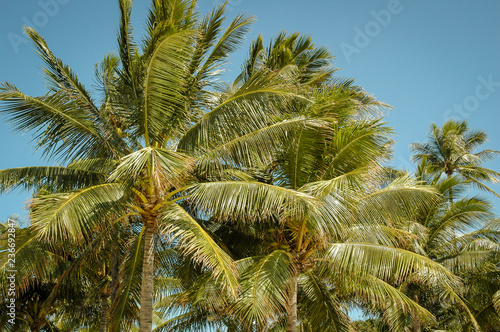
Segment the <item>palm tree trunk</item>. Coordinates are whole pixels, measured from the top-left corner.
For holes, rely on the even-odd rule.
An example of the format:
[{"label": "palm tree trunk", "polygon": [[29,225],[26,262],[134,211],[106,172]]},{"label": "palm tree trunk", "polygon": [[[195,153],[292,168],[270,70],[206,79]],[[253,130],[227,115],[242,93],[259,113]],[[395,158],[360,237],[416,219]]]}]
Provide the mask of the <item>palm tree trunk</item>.
[{"label": "palm tree trunk", "polygon": [[119,288],[118,286],[119,280],[119,262],[118,258],[114,254],[111,259],[111,293],[110,291],[111,301],[113,301],[116,297],[116,295]]},{"label": "palm tree trunk", "polygon": [[146,220],[145,224],[144,239],[144,253],[142,275],[141,296],[140,319],[139,332],[152,332],[153,300],[153,273],[154,251],[154,228],[153,224],[150,220]]},{"label": "palm tree trunk", "polygon": [[422,330],[421,331],[421,326],[420,321],[418,317],[415,317],[414,320],[413,332],[421,332]]},{"label": "palm tree trunk", "polygon": [[[413,318],[413,332],[420,332],[422,331],[421,327],[421,323],[419,317],[416,316],[416,313],[415,316]],[[418,294],[415,294],[414,297],[414,301],[417,303],[419,303],[419,299]]]},{"label": "palm tree trunk", "polygon": [[33,321],[29,324],[30,331],[34,332],[38,332],[41,331],[42,327],[44,327],[46,324],[43,319],[37,319]]},{"label": "palm tree trunk", "polygon": [[108,300],[109,296],[107,293],[107,286],[102,290],[101,297],[101,314],[100,327],[99,331],[101,332],[105,332],[107,331],[107,327],[109,312],[109,307]]},{"label": "palm tree trunk", "polygon": [[287,313],[287,332],[297,332],[297,283],[298,275],[294,274],[291,281],[291,285],[289,293]]},{"label": "palm tree trunk", "polygon": [[[448,196],[450,204],[451,206],[453,203],[453,198],[452,187],[450,187],[449,190],[449,198]],[[450,178],[452,174],[447,174],[448,179]]]},{"label": "palm tree trunk", "polygon": [[41,326],[37,325],[32,325],[34,326],[30,326],[30,331],[35,332],[39,332],[41,330]]}]

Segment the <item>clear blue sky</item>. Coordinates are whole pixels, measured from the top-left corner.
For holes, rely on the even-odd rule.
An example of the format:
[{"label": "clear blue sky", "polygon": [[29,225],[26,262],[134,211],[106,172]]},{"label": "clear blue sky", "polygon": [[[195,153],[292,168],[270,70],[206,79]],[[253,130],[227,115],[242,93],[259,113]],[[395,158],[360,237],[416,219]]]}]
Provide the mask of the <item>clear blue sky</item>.
[{"label": "clear blue sky", "polygon": [[[244,12],[257,16],[257,20],[244,48],[232,58],[229,68],[233,74],[238,70],[251,40],[261,33],[266,40],[283,30],[311,35],[316,44],[326,46],[337,56],[334,64],[341,69],[337,75],[356,78],[357,82],[380,100],[394,106],[386,121],[397,130],[394,167],[411,169],[409,143],[423,141],[431,123],[442,124],[446,118],[468,119],[471,127],[488,131],[491,140],[485,147],[500,150],[500,65],[500,0],[471,1],[467,0],[376,1],[346,0],[230,0],[229,17]],[[43,0],[39,1],[15,0],[2,0],[0,10],[0,81],[9,81],[28,94],[39,95],[45,92],[40,69],[41,63],[22,31],[22,25],[32,26],[46,39],[53,52],[73,68],[88,88],[92,87],[94,64],[100,61],[106,53],[116,51],[116,34],[118,27],[118,8],[114,0]],[[0,169],[25,166],[46,164],[29,144],[30,136],[13,133],[3,119],[0,123]],[[22,193],[0,196],[0,221],[13,214],[26,214],[22,209],[30,194]],[[137,35],[141,34],[149,1],[137,1],[133,13],[133,21]],[[203,0],[198,4],[201,11],[206,12],[219,1]],[[486,165],[500,171],[500,160]],[[497,207],[499,199],[487,195]]]}]

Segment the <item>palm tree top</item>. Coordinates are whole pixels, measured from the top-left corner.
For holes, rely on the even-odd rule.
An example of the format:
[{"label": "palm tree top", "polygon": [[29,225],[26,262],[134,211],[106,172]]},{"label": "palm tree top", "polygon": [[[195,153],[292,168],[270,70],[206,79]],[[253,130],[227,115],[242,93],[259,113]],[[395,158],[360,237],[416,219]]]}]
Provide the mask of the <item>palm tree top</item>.
[{"label": "palm tree top", "polygon": [[467,121],[458,121],[451,119],[446,122],[440,127],[434,123],[431,126],[427,142],[411,144],[411,149],[414,154],[412,159],[419,162],[423,161],[427,163],[427,167],[437,175],[445,174],[448,178],[457,173],[474,186],[479,189],[491,192],[498,196],[494,191],[485,184],[485,182],[494,183],[500,183],[500,173],[482,166],[487,161],[494,159],[500,151],[489,149],[478,151],[481,146],[487,142],[487,134],[483,131],[470,129]]}]

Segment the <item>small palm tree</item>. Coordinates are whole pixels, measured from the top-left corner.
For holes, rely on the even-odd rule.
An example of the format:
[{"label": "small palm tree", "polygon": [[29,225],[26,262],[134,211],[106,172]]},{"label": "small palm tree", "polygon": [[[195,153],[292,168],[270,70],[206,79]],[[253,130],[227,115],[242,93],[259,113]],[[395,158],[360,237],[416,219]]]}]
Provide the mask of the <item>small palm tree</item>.
[{"label": "small palm tree", "polygon": [[[466,121],[459,122],[454,120],[448,120],[441,128],[432,123],[430,132],[428,137],[429,141],[425,143],[415,143],[411,145],[411,149],[415,154],[412,158],[417,161],[427,160],[429,164],[437,174],[445,174],[448,178],[456,173],[479,189],[490,192],[500,197],[496,192],[487,186],[484,182],[497,183],[500,181],[500,173],[495,171],[481,166],[485,161],[493,159],[500,151],[488,149],[476,152],[479,147],[487,141],[487,134],[482,131],[476,131],[470,130]],[[454,201],[451,188],[448,193],[450,202]]]}]

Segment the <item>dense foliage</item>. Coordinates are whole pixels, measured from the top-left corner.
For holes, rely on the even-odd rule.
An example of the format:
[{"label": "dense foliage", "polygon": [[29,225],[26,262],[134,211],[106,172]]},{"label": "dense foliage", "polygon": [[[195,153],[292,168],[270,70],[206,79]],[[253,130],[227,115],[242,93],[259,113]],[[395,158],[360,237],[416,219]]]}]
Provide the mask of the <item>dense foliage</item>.
[{"label": "dense foliage", "polygon": [[[471,188],[494,192],[488,185],[500,181],[500,174],[481,165],[499,152],[491,150],[475,151],[487,140],[486,133],[470,130],[466,122],[449,121],[442,126],[432,125],[429,142],[412,146],[418,164],[414,173],[388,168],[392,151],[392,129],[383,122],[384,109],[389,108],[349,80],[336,76],[329,50],[314,45],[309,37],[282,32],[266,46],[261,36],[252,42],[241,72],[232,83],[224,81],[222,73],[231,53],[242,45],[253,18],[240,14],[224,28],[226,5],[217,6],[205,17],[196,11],[196,0],[153,0],[146,24],[146,35],[139,45],[135,42],[130,21],[132,0],[119,0],[120,16],[117,54],[109,54],[94,68],[100,94],[92,95],[68,66],[51,52],[46,42],[34,29],[26,28],[43,62],[48,91],[44,96],[30,97],[9,83],[0,84],[0,113],[17,131],[33,133],[35,146],[55,165],[0,170],[0,193],[21,189],[31,191],[29,225],[15,228],[15,251],[9,250],[12,223],[0,225],[1,305],[15,299],[15,318],[1,314],[0,331],[424,331],[431,329],[455,331],[495,331],[500,324],[499,220],[493,215],[491,203],[473,195]],[[8,293],[10,254],[15,254],[15,296]],[[371,319],[353,323],[348,314],[355,307]]]}]

